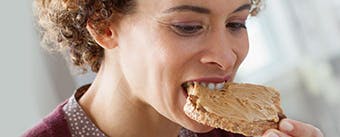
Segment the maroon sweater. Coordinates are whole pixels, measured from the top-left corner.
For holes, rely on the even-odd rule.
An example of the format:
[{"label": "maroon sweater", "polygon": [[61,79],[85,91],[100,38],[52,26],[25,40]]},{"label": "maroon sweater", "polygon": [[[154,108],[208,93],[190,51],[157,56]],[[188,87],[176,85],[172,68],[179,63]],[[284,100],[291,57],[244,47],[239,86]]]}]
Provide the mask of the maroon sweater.
[{"label": "maroon sweater", "polygon": [[[23,137],[71,137],[71,135],[66,118],[65,114],[62,108],[67,102],[66,100],[65,102],[57,106],[57,108],[36,125],[30,129],[26,131],[23,135]],[[233,134],[219,129],[215,129],[210,132],[197,134],[197,137],[244,137],[243,135]],[[188,131],[185,135],[181,134],[180,137],[190,137],[194,136],[192,132]]]}]

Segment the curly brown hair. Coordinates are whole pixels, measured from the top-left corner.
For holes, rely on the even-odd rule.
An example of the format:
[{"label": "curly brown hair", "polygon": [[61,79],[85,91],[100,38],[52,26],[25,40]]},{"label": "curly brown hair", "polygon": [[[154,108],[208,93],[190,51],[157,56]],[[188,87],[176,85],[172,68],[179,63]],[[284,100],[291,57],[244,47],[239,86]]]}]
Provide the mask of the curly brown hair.
[{"label": "curly brown hair", "polygon": [[[119,19],[125,15],[133,13],[136,6],[136,0],[35,0],[33,4],[34,12],[41,35],[42,45],[52,51],[57,51],[62,53],[67,52],[73,64],[86,71],[89,66],[93,72],[98,72],[99,69],[104,56],[104,49],[96,43],[86,28],[87,23],[91,22],[99,34],[102,33],[105,25],[115,20],[119,21]],[[261,10],[261,0],[250,0],[252,4],[251,15],[254,16]]]}]

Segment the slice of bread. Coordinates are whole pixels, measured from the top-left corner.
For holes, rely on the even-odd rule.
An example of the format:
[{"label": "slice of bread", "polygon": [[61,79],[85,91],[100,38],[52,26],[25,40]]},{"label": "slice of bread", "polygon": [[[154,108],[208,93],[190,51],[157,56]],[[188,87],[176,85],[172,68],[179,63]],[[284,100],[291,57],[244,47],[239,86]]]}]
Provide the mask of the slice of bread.
[{"label": "slice of bread", "polygon": [[200,123],[213,127],[218,128],[234,133],[242,134],[246,136],[261,136],[268,129],[272,128],[277,129],[280,120],[285,117],[280,106],[280,96],[279,92],[272,88],[259,85],[249,84],[226,83],[222,89],[218,90],[212,90],[196,82],[187,85],[188,98],[184,107],[184,110],[187,116]]}]

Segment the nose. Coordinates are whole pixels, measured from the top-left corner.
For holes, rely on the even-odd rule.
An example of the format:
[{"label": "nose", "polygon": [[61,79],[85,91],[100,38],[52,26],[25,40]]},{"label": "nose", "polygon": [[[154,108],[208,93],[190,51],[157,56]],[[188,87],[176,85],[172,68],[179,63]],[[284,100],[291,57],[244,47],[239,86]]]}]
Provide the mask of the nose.
[{"label": "nose", "polygon": [[207,45],[204,46],[208,48],[206,48],[203,53],[204,53],[201,58],[201,63],[206,64],[211,66],[215,66],[224,71],[226,71],[230,69],[233,69],[236,64],[237,60],[238,57],[235,49],[233,49],[233,44],[234,44],[231,39],[230,41],[227,36],[224,34],[221,35],[221,33],[211,37],[209,41],[207,41]]}]

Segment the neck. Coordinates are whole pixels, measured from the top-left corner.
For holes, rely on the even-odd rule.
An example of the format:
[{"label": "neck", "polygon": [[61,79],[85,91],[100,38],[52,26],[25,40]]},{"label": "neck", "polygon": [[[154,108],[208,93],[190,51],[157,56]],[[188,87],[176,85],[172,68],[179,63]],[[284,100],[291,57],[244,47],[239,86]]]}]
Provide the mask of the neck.
[{"label": "neck", "polygon": [[137,136],[142,137],[177,137],[180,127],[180,126],[172,122],[161,115],[150,106],[131,94],[132,93],[124,77],[119,69],[120,68],[118,63],[110,65],[103,63],[92,85],[79,101],[79,103],[95,124],[108,136],[113,137],[117,136],[124,137],[133,137]]}]

